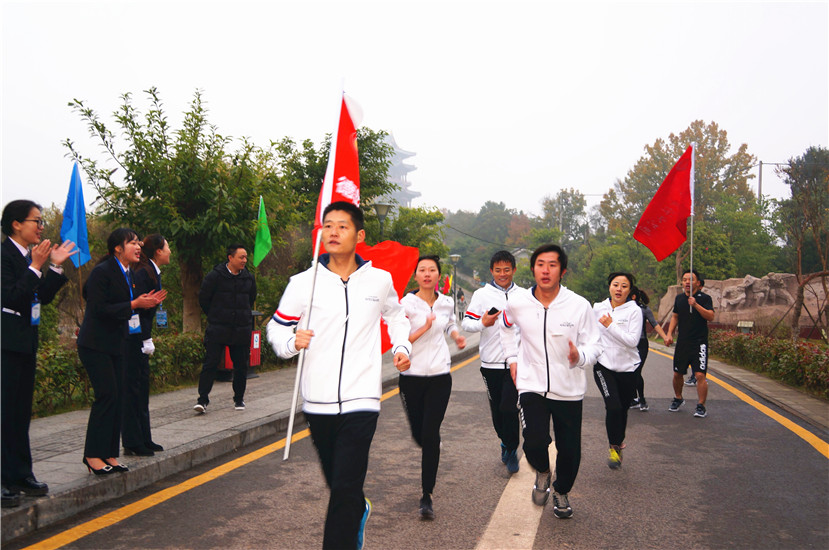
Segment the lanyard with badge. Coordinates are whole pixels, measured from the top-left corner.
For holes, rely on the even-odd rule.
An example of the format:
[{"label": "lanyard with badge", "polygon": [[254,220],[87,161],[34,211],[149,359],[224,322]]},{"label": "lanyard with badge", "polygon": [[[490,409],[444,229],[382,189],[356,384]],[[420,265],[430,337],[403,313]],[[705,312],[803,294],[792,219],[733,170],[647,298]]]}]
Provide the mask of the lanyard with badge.
[{"label": "lanyard with badge", "polygon": [[[35,289],[33,299],[31,303],[31,326],[37,326],[40,324],[41,310],[41,304],[38,297],[37,291]],[[32,259],[31,258],[31,253],[26,255],[27,264],[31,266]]]},{"label": "lanyard with badge", "polygon": [[[160,303],[156,312],[156,326],[159,328],[168,328],[167,311],[163,307],[163,303],[164,302]],[[158,291],[162,290],[161,279],[160,273],[157,273],[158,279]]]},{"label": "lanyard with badge", "polygon": [[[129,320],[129,334],[141,334],[140,316],[132,309],[133,313]],[[130,302],[134,299],[133,290],[133,284],[128,274],[124,269],[120,261],[116,260],[119,267],[124,275],[127,282],[130,294]]]}]

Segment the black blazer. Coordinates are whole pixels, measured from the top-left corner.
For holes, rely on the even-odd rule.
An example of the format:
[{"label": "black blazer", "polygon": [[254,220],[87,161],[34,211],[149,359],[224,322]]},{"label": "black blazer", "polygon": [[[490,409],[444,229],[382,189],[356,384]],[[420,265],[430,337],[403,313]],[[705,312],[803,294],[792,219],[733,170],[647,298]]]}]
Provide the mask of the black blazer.
[{"label": "black blazer", "polygon": [[[134,296],[136,297],[154,290],[161,290],[158,279],[154,280],[152,275],[149,270],[155,271],[155,268],[151,263],[147,268],[141,267],[133,271],[134,275]],[[156,307],[144,309],[137,309],[141,322],[141,335],[130,335],[130,339],[136,339],[145,340],[151,338],[151,332],[155,319]]]},{"label": "black blazer", "polygon": [[83,296],[87,302],[84,319],[78,335],[78,346],[113,355],[122,355],[128,334],[128,322],[132,314],[130,306],[130,291],[126,278],[115,257],[110,257],[93,269],[84,285]]},{"label": "black blazer", "polygon": [[45,266],[40,279],[29,267],[29,262],[20,252],[10,238],[6,238],[0,245],[1,272],[2,278],[1,290],[2,312],[0,318],[2,349],[22,353],[35,353],[38,346],[38,326],[31,326],[31,309],[35,291],[41,304],[47,304],[52,301],[60,288],[68,281],[67,277]]}]

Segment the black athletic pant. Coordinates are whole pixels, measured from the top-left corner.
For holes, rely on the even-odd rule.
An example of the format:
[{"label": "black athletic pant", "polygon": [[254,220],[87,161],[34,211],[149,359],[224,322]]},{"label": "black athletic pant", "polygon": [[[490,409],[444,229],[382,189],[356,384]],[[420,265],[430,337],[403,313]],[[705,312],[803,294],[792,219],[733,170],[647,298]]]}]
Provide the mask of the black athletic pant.
[{"label": "black athletic pant", "polygon": [[517,403],[517,393],[508,368],[487,368],[481,367],[481,372],[486,388],[494,428],[503,445],[510,451],[517,449],[519,444],[519,419]]},{"label": "black athletic pant", "polygon": [[94,401],[91,408],[87,429],[84,452],[84,457],[105,459],[118,457],[120,452],[120,437],[122,421],[124,390],[124,356],[111,354],[79,346],[78,355],[87,373],[94,392]]},{"label": "black athletic pant", "polygon": [[125,396],[122,429],[122,439],[124,447],[139,447],[152,442],[149,411],[150,375],[149,356],[140,351],[144,343],[138,339],[130,339],[127,343],[127,358],[125,368]]},{"label": "black athletic pant", "polygon": [[330,494],[324,530],[323,549],[353,549],[357,547],[357,537],[361,521],[365,511],[365,499],[363,488],[366,476],[370,446],[375,432],[379,413],[363,411],[336,415],[305,414],[308,421],[313,442],[317,450]]},{"label": "black athletic pant", "polygon": [[649,341],[641,338],[637,346],[640,358],[640,363],[635,372],[636,374],[636,392],[640,400],[645,399],[644,392],[644,378],[643,380],[642,370],[649,352]]},{"label": "black athletic pant", "polygon": [[609,444],[619,446],[624,442],[629,408],[635,394],[636,380],[636,372],[619,372],[613,371],[598,363],[594,367],[594,379],[605,402],[606,412],[606,417],[605,421]]},{"label": "black athletic pant", "polygon": [[0,463],[2,467],[2,485],[6,487],[11,484],[18,483],[33,475],[32,468],[32,458],[30,448],[29,429],[31,419],[36,366],[36,353],[20,353],[3,349],[0,369],[2,376],[0,387],[2,391],[2,413],[0,420],[2,424],[0,437],[2,452]]},{"label": "black athletic pant", "polygon": [[520,411],[524,439],[523,450],[529,464],[539,472],[547,472],[550,468],[548,448],[552,440],[550,436],[550,419],[552,418],[557,453],[556,462],[556,479],[553,484],[554,490],[562,495],[570,492],[579,470],[581,454],[581,433],[583,401],[565,401],[549,399],[535,393],[522,393],[519,398]]},{"label": "black athletic pant", "polygon": [[209,404],[209,395],[216,377],[218,366],[225,352],[225,346],[229,349],[230,357],[233,364],[233,378],[232,385],[234,393],[234,403],[243,401],[246,388],[247,374],[250,358],[250,348],[249,344],[239,345],[228,345],[212,342],[204,339],[205,356],[199,380],[198,393],[199,391],[198,403],[205,405]]},{"label": "black athletic pant", "polygon": [[415,441],[422,449],[422,490],[424,494],[433,492],[440,458],[440,427],[443,420],[451,392],[452,382],[451,375],[448,373],[443,375],[424,377],[400,375],[399,380],[400,395],[409,421],[412,435]]}]

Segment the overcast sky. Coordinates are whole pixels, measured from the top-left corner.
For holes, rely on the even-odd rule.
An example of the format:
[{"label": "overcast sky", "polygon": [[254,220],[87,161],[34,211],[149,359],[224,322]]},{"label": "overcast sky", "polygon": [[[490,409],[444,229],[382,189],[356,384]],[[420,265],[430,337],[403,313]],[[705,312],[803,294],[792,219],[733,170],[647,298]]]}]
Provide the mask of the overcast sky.
[{"label": "overcast sky", "polygon": [[[733,153],[742,142],[763,163],[783,162],[813,146],[829,146],[829,4],[825,2],[542,2],[500,1],[263,2],[105,1],[2,1],[2,203],[22,197],[64,207],[72,166],[60,142],[71,137],[85,155],[103,159],[79,117],[66,106],[71,98],[83,99],[109,122],[123,92],[132,92],[138,106],[146,106],[144,90],[157,85],[172,123],[177,126],[196,89],[203,90],[212,121],[224,135],[248,136],[259,146],[286,136],[318,142],[335,127],[340,85],[363,106],[364,125],[393,133],[400,147],[416,153],[409,181],[423,195],[414,204],[477,211],[486,200],[502,201],[509,207],[538,215],[542,197],[572,186],[588,195],[601,195],[626,174],[654,141],[685,130],[693,120],[715,121],[727,132]],[[763,194],[781,198],[788,191],[768,166],[763,171]],[[95,192],[84,177],[87,203]]]}]

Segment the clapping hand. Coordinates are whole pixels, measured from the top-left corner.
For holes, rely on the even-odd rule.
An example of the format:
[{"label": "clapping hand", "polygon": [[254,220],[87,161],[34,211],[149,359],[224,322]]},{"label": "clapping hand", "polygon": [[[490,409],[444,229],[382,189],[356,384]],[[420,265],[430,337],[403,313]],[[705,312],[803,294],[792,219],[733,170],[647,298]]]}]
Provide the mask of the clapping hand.
[{"label": "clapping hand", "polygon": [[71,256],[79,253],[80,249],[75,246],[75,243],[70,240],[65,240],[60,246],[56,245],[51,248],[50,255],[50,259],[55,265],[60,265]]}]

